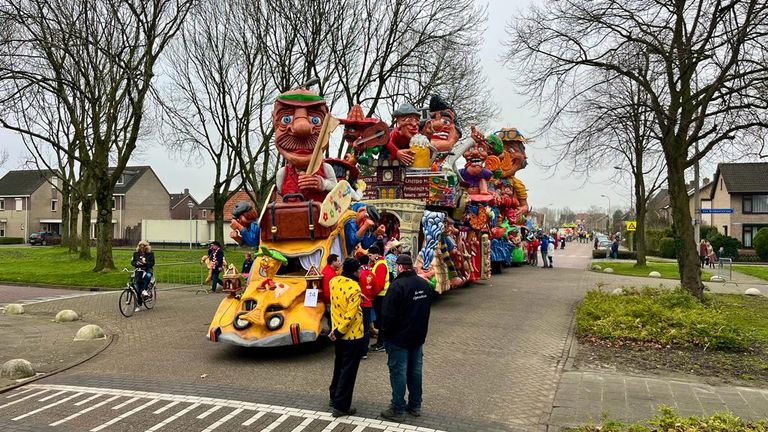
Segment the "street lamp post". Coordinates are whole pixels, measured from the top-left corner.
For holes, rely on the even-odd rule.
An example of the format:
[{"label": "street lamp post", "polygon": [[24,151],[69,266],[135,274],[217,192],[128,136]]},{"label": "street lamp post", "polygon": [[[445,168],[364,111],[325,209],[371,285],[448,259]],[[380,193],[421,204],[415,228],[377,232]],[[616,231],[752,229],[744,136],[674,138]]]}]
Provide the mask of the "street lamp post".
[{"label": "street lamp post", "polygon": [[604,197],[608,199],[608,203],[607,220],[607,226],[606,233],[609,237],[611,235],[610,230],[611,232],[610,225],[610,216],[611,202],[610,197],[602,193],[601,197]]},{"label": "street lamp post", "polygon": [[189,210],[189,219],[190,229],[189,246],[190,251],[192,248],[192,235],[193,237],[192,230],[192,209],[194,208],[194,204],[191,200],[187,202],[187,206]]}]

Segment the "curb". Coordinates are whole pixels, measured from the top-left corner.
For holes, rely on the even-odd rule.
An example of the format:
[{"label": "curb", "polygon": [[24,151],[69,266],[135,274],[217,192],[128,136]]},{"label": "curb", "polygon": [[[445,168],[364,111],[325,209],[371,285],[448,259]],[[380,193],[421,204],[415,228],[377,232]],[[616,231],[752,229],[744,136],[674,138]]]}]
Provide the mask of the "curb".
[{"label": "curb", "polygon": [[112,343],[120,337],[117,335],[109,335],[107,339],[107,343],[105,344],[99,349],[87,356],[51,372],[39,375],[19,383],[0,389],[0,394],[3,394],[18,388],[37,381],[60,373],[82,364],[90,360],[100,354],[113,344]]}]

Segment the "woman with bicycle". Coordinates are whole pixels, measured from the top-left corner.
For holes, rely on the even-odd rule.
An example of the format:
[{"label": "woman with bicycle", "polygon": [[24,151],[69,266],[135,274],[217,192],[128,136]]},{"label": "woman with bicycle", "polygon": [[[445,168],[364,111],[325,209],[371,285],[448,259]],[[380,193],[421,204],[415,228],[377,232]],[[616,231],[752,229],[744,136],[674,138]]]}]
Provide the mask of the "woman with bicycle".
[{"label": "woman with bicycle", "polygon": [[142,305],[143,291],[147,289],[151,280],[155,263],[155,258],[148,241],[143,240],[138,243],[136,250],[133,254],[131,265],[136,269],[134,287],[135,285],[137,301],[136,307],[137,311]]}]

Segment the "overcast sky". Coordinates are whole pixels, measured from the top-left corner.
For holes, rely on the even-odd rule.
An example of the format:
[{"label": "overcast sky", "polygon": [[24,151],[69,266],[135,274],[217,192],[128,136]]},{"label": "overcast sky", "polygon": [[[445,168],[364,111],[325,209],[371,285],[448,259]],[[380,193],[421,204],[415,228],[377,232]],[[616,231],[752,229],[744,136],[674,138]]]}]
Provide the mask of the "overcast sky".
[{"label": "overcast sky", "polygon": [[[629,178],[618,179],[612,161],[606,161],[604,169],[588,179],[574,178],[565,165],[552,174],[541,167],[542,162],[552,161],[555,156],[545,149],[545,139],[539,139],[526,147],[530,165],[518,174],[529,190],[529,204],[534,208],[547,206],[551,204],[555,207],[569,207],[574,210],[588,209],[593,204],[605,209],[609,201],[600,195],[610,195],[612,207],[629,206]],[[491,87],[494,101],[501,110],[499,118],[492,123],[493,130],[507,126],[516,127],[528,136],[540,126],[536,107],[525,104],[524,98],[517,94],[509,78],[512,74],[502,66],[500,58],[504,50],[505,26],[512,18],[514,12],[537,0],[489,0],[488,7],[488,18],[486,36],[479,56]],[[188,167],[178,156],[169,155],[164,148],[155,142],[134,157],[131,163],[135,165],[151,165],[170,193],[180,193],[186,187],[199,202],[210,194],[214,172],[210,162]],[[12,159],[0,169],[0,176],[10,169],[20,169],[24,159],[25,150],[19,138],[4,130],[0,130],[0,145],[8,148]],[[710,172],[702,172],[702,177],[711,176]]]}]

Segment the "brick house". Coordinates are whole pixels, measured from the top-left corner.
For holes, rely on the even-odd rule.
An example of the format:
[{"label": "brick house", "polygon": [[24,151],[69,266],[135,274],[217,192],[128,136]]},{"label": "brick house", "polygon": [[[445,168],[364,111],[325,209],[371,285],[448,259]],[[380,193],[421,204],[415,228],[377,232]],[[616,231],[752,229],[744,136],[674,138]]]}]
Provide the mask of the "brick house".
[{"label": "brick house", "polygon": [[[710,209],[731,209],[733,213],[718,213],[706,215],[702,215],[702,221],[716,227],[720,233],[739,239],[745,248],[752,248],[752,238],[761,227],[768,227],[768,162],[758,162],[754,163],[719,163],[712,183],[714,187],[709,192]],[[707,208],[703,202],[702,207]]]},{"label": "brick house", "polygon": [[[175,194],[170,194],[170,218],[176,220],[184,220],[193,219],[191,220],[203,219],[200,215],[199,203],[190,195],[188,188],[185,188],[183,193]],[[193,205],[190,207],[190,203]]]},{"label": "brick house", "polygon": [[[31,232],[42,231],[61,232],[60,194],[51,183],[55,184],[59,181],[50,170],[21,170],[9,172],[0,179],[0,236],[27,238]],[[142,219],[170,219],[170,195],[150,166],[130,166],[125,168],[124,172],[116,184],[113,194],[113,235],[115,239],[125,238],[127,231],[139,225]],[[95,205],[91,215],[92,223],[89,235],[95,238],[95,222],[97,209]]]},{"label": "brick house", "polygon": [[[231,213],[233,208],[238,202],[243,201],[249,202],[256,208],[258,208],[244,190],[241,189],[234,192],[226,192],[231,195],[227,200],[223,209],[225,225],[227,225],[231,217]],[[210,222],[214,222],[215,218],[213,199],[213,193],[200,203],[201,215],[202,215],[201,219],[205,219]]]}]

